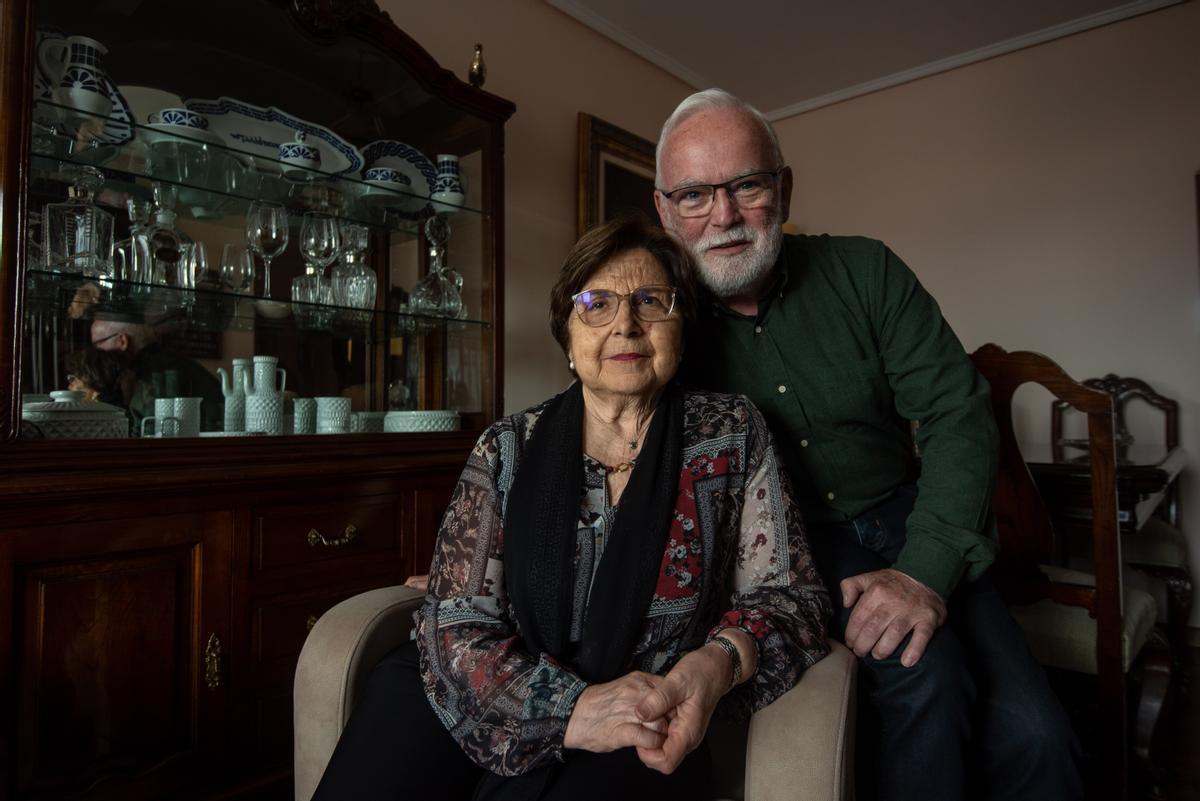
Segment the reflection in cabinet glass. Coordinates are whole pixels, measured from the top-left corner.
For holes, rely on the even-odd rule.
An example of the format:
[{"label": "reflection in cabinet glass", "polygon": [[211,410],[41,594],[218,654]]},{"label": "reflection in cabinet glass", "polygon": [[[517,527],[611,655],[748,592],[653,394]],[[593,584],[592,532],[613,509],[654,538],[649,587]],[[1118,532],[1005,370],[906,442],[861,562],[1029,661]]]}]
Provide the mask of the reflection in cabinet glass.
[{"label": "reflection in cabinet glass", "polygon": [[[236,359],[274,355],[289,378],[277,400],[281,421],[264,433],[296,434],[293,399],[344,396],[353,408],[345,430],[377,433],[387,412],[457,412],[465,427],[479,428],[499,412],[498,326],[498,127],[512,107],[473,89],[477,109],[453,95],[464,92],[441,75],[447,93],[387,50],[397,39],[367,2],[353,3],[343,18],[327,17],[317,27],[328,42],[315,50],[302,27],[315,20],[298,11],[301,27],[282,25],[275,2],[216,1],[189,24],[187,41],[177,41],[171,4],[142,4],[131,19],[80,0],[38,3],[30,129],[29,213],[22,276],[24,299],[20,394],[26,404],[68,388],[128,410],[130,435],[172,436],[180,427],[156,413],[156,399],[202,397],[200,436],[258,435],[225,409],[227,395],[238,392],[215,377]],[[63,199],[82,168],[104,176],[94,202],[116,220],[110,273],[101,275],[65,269],[45,251],[48,223],[40,210]],[[430,270],[430,254],[461,289],[462,304],[409,306],[409,295]],[[301,256],[302,220],[328,219],[338,250],[333,261]],[[463,193],[434,199],[435,157],[457,158]],[[391,417],[385,431],[426,430],[435,419],[405,414]],[[15,434],[24,440],[53,436],[54,429],[25,420]],[[431,219],[449,222],[450,241],[426,243]],[[68,63],[75,36],[88,38],[87,64]],[[277,234],[262,226],[269,219],[281,221]]]}]

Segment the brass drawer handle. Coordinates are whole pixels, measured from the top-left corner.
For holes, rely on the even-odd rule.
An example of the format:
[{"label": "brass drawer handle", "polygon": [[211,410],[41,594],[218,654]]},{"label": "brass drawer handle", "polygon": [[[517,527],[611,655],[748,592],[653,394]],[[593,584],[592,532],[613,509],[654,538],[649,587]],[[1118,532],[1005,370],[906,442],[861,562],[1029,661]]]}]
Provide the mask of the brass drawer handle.
[{"label": "brass drawer handle", "polygon": [[204,655],[205,671],[205,682],[209,689],[217,689],[220,685],[221,642],[214,632],[208,640]]},{"label": "brass drawer handle", "polygon": [[346,526],[343,536],[332,539],[330,539],[321,534],[317,529],[311,528],[307,535],[307,541],[310,546],[315,546],[320,545],[330,547],[336,547],[346,545],[352,542],[357,536],[357,528],[352,524]]}]

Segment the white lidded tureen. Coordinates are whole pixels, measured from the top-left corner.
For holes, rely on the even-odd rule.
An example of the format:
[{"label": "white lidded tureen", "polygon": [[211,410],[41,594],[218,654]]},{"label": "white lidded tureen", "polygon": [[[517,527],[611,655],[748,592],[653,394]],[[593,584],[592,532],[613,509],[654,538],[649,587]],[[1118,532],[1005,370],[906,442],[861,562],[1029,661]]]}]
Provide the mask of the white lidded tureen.
[{"label": "white lidded tureen", "polygon": [[51,401],[22,404],[22,421],[34,425],[45,438],[127,438],[129,434],[129,423],[125,412],[119,407],[98,401],[86,400],[83,392],[62,390],[50,393]]}]

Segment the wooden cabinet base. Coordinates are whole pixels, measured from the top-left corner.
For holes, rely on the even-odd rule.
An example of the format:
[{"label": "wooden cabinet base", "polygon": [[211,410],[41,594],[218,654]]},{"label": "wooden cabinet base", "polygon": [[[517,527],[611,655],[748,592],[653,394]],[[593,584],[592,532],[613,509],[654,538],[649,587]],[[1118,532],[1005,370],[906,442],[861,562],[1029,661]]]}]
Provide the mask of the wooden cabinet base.
[{"label": "wooden cabinet base", "polygon": [[0,758],[3,771],[0,799],[284,798],[290,787],[292,680],[299,652],[312,624],[327,609],[357,592],[397,583],[427,568],[435,532],[471,440],[456,436],[422,455],[423,468],[414,471],[392,453],[376,453],[372,469],[343,470],[334,462],[312,465],[308,476],[293,473],[286,481],[241,478],[232,470],[227,481],[190,482],[198,467],[162,465],[156,471],[121,462],[105,462],[105,472],[144,480],[138,487],[104,482],[92,471],[56,472],[57,488],[47,489],[51,476],[19,468],[19,457],[0,468],[0,652],[12,655],[0,665]]}]

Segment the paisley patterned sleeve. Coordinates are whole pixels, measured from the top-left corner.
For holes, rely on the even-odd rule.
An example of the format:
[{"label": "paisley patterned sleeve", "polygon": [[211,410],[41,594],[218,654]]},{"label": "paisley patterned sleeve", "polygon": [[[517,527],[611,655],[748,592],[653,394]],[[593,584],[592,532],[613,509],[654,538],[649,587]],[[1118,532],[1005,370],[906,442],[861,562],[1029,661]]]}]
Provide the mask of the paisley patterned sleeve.
[{"label": "paisley patterned sleeve", "polygon": [[709,632],[709,639],[722,627],[740,628],[752,637],[758,648],[758,664],[755,674],[724,697],[716,712],[722,717],[743,719],[775,700],[795,685],[805,669],[827,655],[826,626],[831,613],[830,601],[807,544],[803,523],[785,470],[776,453],[763,418],[750,402],[745,400],[748,454],[743,504],[730,566],[725,576],[731,607]]},{"label": "paisley patterned sleeve", "polygon": [[503,501],[511,480],[518,433],[508,421],[501,421],[484,433],[473,450],[453,494],[438,535],[425,602],[417,614],[417,636],[426,693],[438,717],[474,763],[499,775],[514,776],[562,756],[562,743],[570,714],[586,683],[549,657],[534,658],[527,653],[508,606],[503,569]]}]

